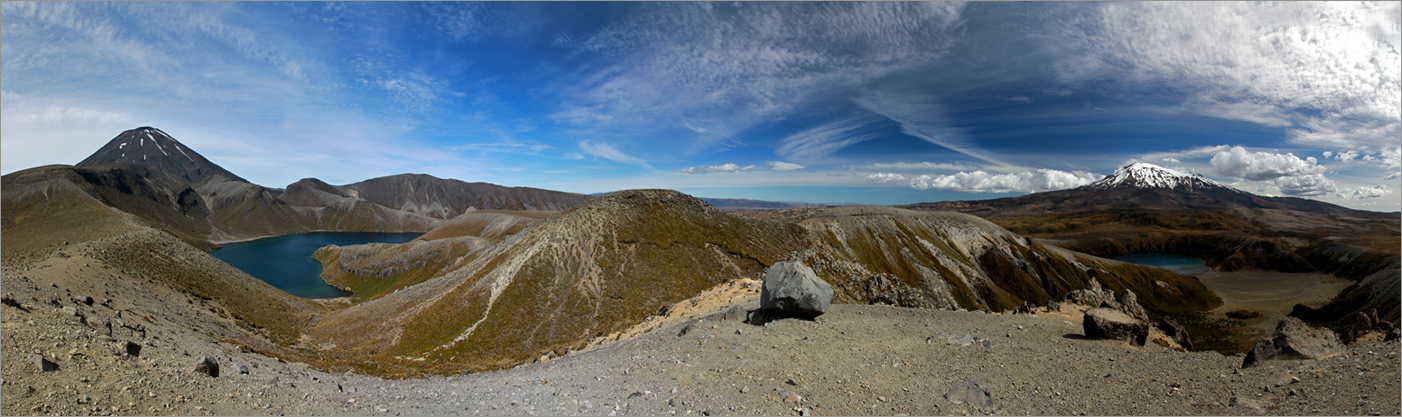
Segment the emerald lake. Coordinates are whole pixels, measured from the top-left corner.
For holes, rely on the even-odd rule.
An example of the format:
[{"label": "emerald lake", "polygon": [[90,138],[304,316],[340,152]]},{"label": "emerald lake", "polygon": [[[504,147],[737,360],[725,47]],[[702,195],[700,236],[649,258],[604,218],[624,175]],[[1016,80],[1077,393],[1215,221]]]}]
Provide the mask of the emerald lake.
[{"label": "emerald lake", "polygon": [[225,244],[221,249],[211,252],[213,256],[275,287],[295,296],[306,298],[332,298],[350,296],[351,293],[326,284],[320,277],[321,263],[310,257],[316,250],[327,245],[343,246],[370,243],[404,243],[412,240],[423,234],[418,232],[406,233],[357,232],[312,232],[265,238],[251,241]]},{"label": "emerald lake", "polygon": [[1186,275],[1194,275],[1209,272],[1209,269],[1202,260],[1197,258],[1178,255],[1166,254],[1133,254],[1135,255],[1111,256],[1105,258],[1130,263],[1144,265],[1155,266]]}]

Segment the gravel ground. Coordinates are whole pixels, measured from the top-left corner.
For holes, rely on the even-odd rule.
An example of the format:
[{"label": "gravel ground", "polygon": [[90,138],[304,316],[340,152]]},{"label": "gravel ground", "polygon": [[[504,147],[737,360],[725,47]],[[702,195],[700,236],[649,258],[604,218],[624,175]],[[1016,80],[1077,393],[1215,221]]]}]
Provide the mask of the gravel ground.
[{"label": "gravel ground", "polygon": [[[239,330],[181,293],[149,287],[154,284],[86,264],[97,261],[77,255],[50,258],[19,269],[6,265],[3,288],[24,307],[0,306],[3,330],[0,409],[4,414],[233,415],[323,414],[378,415],[780,415],[1017,414],[1060,415],[1183,414],[1398,415],[1401,352],[1397,342],[1362,341],[1350,346],[1348,354],[1319,361],[1268,361],[1260,367],[1238,369],[1243,358],[1210,352],[1181,352],[1153,345],[1138,348],[1121,341],[1083,339],[1079,312],[1012,315],[837,304],[817,321],[779,320],[763,327],[711,317],[670,323],[642,335],[551,360],[495,372],[406,380],[328,373],[243,350],[224,340]],[[987,390],[990,404],[955,402],[968,391],[956,388],[971,379]],[[214,356],[222,366],[217,379],[193,371],[203,356]],[[28,356],[39,353],[60,366],[44,373]],[[71,300],[102,287],[91,306]],[[139,357],[126,354],[127,341],[142,345]],[[117,323],[109,334],[101,323]]]}]

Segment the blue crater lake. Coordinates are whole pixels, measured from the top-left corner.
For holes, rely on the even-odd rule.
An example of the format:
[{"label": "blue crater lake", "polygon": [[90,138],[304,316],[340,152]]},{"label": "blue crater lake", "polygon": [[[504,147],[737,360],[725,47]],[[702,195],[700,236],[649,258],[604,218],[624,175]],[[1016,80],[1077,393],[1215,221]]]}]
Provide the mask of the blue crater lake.
[{"label": "blue crater lake", "polygon": [[1135,255],[1111,256],[1106,258],[1124,262],[1143,265],[1156,266],[1175,272],[1186,275],[1195,275],[1209,272],[1210,270],[1205,264],[1203,260],[1197,258],[1178,255],[1166,254],[1133,254]]},{"label": "blue crater lake", "polygon": [[342,246],[369,243],[404,243],[417,238],[421,233],[340,232],[313,232],[266,238],[245,242],[224,244],[221,249],[211,252],[213,256],[275,287],[295,296],[306,298],[332,298],[350,296],[350,293],[326,284],[320,277],[322,270],[321,263],[310,257],[316,250],[327,245],[337,245]]}]

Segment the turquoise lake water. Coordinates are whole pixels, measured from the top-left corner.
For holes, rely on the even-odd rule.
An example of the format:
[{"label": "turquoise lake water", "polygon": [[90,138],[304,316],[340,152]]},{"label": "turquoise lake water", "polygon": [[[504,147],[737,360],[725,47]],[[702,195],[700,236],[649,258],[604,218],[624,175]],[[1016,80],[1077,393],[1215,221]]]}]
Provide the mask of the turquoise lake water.
[{"label": "turquoise lake water", "polygon": [[421,233],[335,232],[313,232],[274,237],[245,242],[225,244],[222,248],[210,253],[215,257],[277,288],[299,297],[308,298],[333,298],[353,295],[327,284],[320,279],[321,263],[310,257],[316,250],[327,245],[337,245],[342,246],[369,243],[404,243],[417,238]]},{"label": "turquoise lake water", "polygon": [[1178,255],[1166,254],[1137,254],[1133,255],[1117,256],[1106,257],[1106,258],[1129,263],[1161,267],[1185,275],[1194,275],[1209,272],[1209,269],[1202,260],[1197,258]]}]

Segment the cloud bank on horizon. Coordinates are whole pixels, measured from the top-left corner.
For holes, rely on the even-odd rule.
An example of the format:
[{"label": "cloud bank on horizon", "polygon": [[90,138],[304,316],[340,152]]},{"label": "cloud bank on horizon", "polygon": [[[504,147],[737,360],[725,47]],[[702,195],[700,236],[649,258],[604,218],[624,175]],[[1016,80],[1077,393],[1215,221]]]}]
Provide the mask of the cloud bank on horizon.
[{"label": "cloud bank on horizon", "polygon": [[1133,160],[1201,174],[1249,192],[1312,198],[1356,208],[1401,210],[1402,12],[1397,3],[930,3],[59,3],[4,2],[0,44],[0,169],[7,173],[43,164],[74,164],[123,130],[142,125],[158,126],[226,168],[262,185],[277,186],[313,176],[338,184],[404,172],[588,193],[630,188],[671,188],[710,197],[886,204],[997,197],[1083,186]]}]

